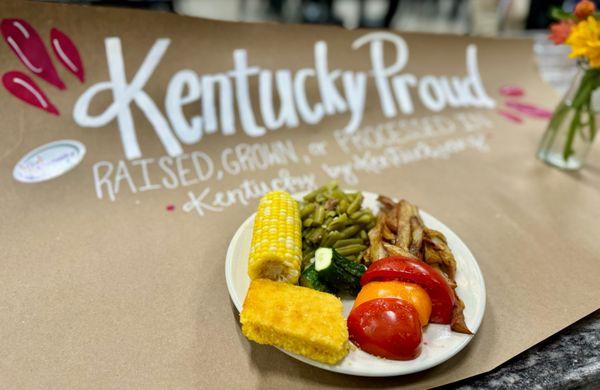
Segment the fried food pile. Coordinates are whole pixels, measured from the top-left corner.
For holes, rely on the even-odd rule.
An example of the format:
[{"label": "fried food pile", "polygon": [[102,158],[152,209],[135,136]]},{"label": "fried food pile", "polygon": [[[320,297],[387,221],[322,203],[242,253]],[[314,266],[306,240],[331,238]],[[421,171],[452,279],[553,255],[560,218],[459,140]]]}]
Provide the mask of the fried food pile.
[{"label": "fried food pile", "polygon": [[380,209],[375,226],[368,233],[370,245],[363,256],[363,260],[367,265],[388,256],[401,256],[421,260],[439,271],[453,289],[456,299],[451,322],[451,330],[467,334],[473,334],[466,325],[463,312],[464,304],[455,291],[457,285],[455,281],[456,269],[456,262],[445,237],[442,233],[426,227],[421,218],[417,207],[406,200],[402,200],[397,203],[385,196],[379,196]]}]

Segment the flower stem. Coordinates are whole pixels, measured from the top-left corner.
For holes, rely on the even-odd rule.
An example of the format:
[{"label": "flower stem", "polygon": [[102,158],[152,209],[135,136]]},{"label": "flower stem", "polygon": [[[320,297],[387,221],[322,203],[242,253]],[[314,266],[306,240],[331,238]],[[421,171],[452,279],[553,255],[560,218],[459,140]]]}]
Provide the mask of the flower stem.
[{"label": "flower stem", "polygon": [[590,104],[588,107],[589,122],[590,132],[590,137],[589,142],[591,142],[594,140],[597,130],[596,122],[595,113]]},{"label": "flower stem", "polygon": [[552,146],[564,120],[566,115],[570,112],[570,107],[563,103],[556,109],[550,121],[549,128],[549,133],[542,141],[540,148],[545,150]]},{"label": "flower stem", "polygon": [[563,151],[563,159],[565,163],[574,152],[573,149],[573,144],[575,137],[576,132],[580,129],[580,116],[582,108],[581,106],[576,108],[574,117],[571,122],[568,132],[567,137]]}]

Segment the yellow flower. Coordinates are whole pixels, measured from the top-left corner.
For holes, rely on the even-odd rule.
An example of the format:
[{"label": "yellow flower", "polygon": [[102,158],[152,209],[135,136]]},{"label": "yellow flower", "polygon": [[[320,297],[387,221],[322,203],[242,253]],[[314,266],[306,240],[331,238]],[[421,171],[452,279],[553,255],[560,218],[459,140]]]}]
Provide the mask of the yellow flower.
[{"label": "yellow flower", "polygon": [[569,56],[572,58],[577,57],[586,57],[591,67],[600,67],[600,24],[594,17],[590,16],[586,19],[578,23],[573,27],[569,36],[566,41],[567,44],[571,46],[572,50]]}]

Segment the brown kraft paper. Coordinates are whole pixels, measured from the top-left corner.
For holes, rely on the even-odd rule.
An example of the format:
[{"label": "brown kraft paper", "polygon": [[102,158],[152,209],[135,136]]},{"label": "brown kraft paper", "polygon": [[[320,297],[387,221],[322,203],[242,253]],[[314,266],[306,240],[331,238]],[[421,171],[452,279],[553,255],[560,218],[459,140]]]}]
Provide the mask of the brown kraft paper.
[{"label": "brown kraft paper", "polygon": [[[0,105],[2,110],[0,154],[0,340],[0,388],[243,388],[434,387],[486,372],[599,308],[600,159],[592,153],[587,168],[571,175],[544,166],[533,155],[547,121],[518,113],[521,123],[499,114],[509,99],[551,110],[559,97],[538,78],[530,40],[478,38],[290,25],[229,23],[148,12],[6,1],[0,5],[0,17],[12,25],[13,46],[33,37],[24,22],[38,33],[57,74],[39,68],[41,56],[27,66],[28,51],[19,58],[5,35],[2,45],[1,71],[30,77],[52,105],[40,109],[39,96],[13,85],[20,97],[39,100],[29,105],[2,87]],[[364,378],[338,375],[298,362],[275,349],[250,343],[243,337],[225,284],[224,263],[226,248],[238,225],[252,213],[263,190],[281,188],[295,192],[311,189],[335,178],[344,186],[409,199],[451,227],[474,252],[487,284],[487,308],[481,328],[466,350],[437,367],[418,374],[389,378]],[[45,159],[18,165],[21,158],[39,146],[66,139],[80,142],[87,149],[80,163],[53,180],[25,183],[48,173]],[[525,96],[511,99],[498,92],[505,85],[523,87]],[[81,57],[78,62],[69,43],[51,30],[56,29],[66,35]],[[29,33],[19,33],[9,19],[15,19]],[[72,162],[66,154],[49,165]],[[66,59],[53,46],[55,39]]]}]

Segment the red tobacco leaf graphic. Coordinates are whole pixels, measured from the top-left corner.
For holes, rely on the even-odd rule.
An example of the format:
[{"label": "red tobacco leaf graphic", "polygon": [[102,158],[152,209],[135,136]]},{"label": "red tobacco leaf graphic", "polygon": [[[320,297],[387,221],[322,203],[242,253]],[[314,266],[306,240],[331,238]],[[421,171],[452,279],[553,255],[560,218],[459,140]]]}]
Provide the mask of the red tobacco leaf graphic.
[{"label": "red tobacco leaf graphic", "polygon": [[19,71],[9,71],[4,74],[2,78],[2,82],[5,88],[12,94],[21,100],[29,104],[41,109],[54,115],[59,115],[59,111],[50,101],[44,93],[30,77]]},{"label": "red tobacco leaf graphic", "polygon": [[22,19],[3,19],[0,23],[0,30],[6,42],[24,65],[32,72],[41,78],[60,89],[65,89],[65,85],[58,75],[44,44],[36,30],[30,25]]},{"label": "red tobacco leaf graphic", "polygon": [[523,96],[525,92],[523,88],[517,86],[507,85],[502,87],[499,90],[500,94],[504,96],[517,97]]},{"label": "red tobacco leaf graphic", "polygon": [[508,101],[504,104],[509,107],[518,111],[526,115],[538,118],[545,119],[550,119],[552,116],[552,112],[543,108],[538,107],[532,104],[525,103],[514,101]]},{"label": "red tobacco leaf graphic", "polygon": [[84,69],[78,49],[70,38],[66,34],[55,28],[52,28],[50,34],[51,45],[55,54],[64,67],[78,78],[82,82],[84,82]]},{"label": "red tobacco leaf graphic", "polygon": [[510,121],[517,123],[522,123],[523,121],[523,119],[519,116],[505,110],[499,109],[498,112],[499,114]]}]

